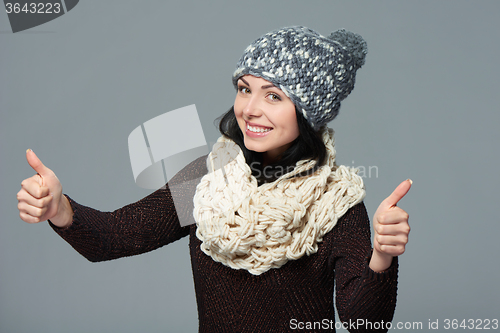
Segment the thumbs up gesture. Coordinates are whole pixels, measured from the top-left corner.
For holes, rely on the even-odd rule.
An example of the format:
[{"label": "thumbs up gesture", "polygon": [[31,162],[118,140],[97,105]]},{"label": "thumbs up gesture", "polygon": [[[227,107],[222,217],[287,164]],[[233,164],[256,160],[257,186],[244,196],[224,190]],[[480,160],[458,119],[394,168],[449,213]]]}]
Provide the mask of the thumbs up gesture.
[{"label": "thumbs up gesture", "polygon": [[66,197],[62,195],[62,188],[61,184],[53,171],[48,168],[43,164],[32,150],[28,149],[26,153],[26,157],[29,164],[37,174],[22,181],[21,185],[21,189],[17,194],[18,206],[20,218],[24,221],[30,223],[36,223],[50,219],[56,225],[60,227],[65,227],[72,223],[72,209]]},{"label": "thumbs up gesture", "polygon": [[407,193],[413,182],[409,179],[404,181],[394,190],[392,194],[381,203],[374,215],[373,221],[374,233],[373,251],[372,258],[370,262],[370,267],[375,271],[382,271],[386,269],[390,266],[394,256],[398,256],[404,253],[407,242],[410,229],[408,222],[409,214],[405,211],[396,205]]}]

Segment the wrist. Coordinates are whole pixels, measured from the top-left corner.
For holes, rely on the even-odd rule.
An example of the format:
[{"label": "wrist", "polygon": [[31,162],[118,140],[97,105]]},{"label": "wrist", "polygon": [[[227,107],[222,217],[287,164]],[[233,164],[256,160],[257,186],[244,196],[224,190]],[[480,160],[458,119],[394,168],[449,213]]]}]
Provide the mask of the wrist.
[{"label": "wrist", "polygon": [[376,272],[382,272],[388,269],[391,265],[393,260],[393,256],[379,251],[375,249],[373,249],[373,250],[369,265],[370,269],[371,269]]},{"label": "wrist", "polygon": [[58,210],[57,215],[50,219],[52,223],[56,226],[60,228],[65,228],[69,227],[72,223],[73,217],[73,211],[71,205],[69,201],[65,195],[61,195],[60,202],[58,206]]}]

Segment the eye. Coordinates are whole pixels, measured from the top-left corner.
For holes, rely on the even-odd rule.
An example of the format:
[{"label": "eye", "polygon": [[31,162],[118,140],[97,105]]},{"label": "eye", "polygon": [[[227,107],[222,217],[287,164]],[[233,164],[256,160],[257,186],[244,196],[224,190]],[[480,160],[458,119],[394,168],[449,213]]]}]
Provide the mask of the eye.
[{"label": "eye", "polygon": [[271,93],[267,96],[273,101],[280,101],[282,100],[280,96],[274,93]]},{"label": "eye", "polygon": [[249,88],[248,88],[244,86],[239,86],[238,89],[239,92],[245,94],[251,93],[250,92]]}]

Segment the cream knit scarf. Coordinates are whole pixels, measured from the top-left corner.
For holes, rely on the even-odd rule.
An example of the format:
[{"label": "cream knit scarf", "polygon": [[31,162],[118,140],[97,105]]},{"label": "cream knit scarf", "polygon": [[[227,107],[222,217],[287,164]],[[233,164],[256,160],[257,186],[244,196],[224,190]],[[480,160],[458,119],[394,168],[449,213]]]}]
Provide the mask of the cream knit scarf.
[{"label": "cream knit scarf", "polygon": [[315,161],[300,160],[292,171],[284,174],[275,181],[258,186],[256,178],[252,174],[241,150],[233,141],[222,136],[217,141],[207,159],[208,174],[203,177],[197,187],[194,199],[194,217],[197,224],[197,237],[202,241],[201,250],[218,262],[235,269],[245,269],[257,276],[273,268],[279,268],[289,260],[299,259],[305,254],[310,255],[316,253],[323,236],[335,226],[338,220],[347,210],[363,200],[365,192],[362,178],[356,174],[357,170],[335,165],[335,154],[333,130],[324,126],[320,129],[327,151],[327,163],[308,176],[286,179],[291,176],[314,167]]}]

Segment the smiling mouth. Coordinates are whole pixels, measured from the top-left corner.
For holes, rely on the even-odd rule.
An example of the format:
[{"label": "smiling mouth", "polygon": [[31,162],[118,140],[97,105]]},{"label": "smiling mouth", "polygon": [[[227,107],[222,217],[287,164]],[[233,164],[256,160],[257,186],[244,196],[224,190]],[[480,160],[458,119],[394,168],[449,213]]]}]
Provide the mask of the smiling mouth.
[{"label": "smiling mouth", "polygon": [[255,133],[261,133],[268,132],[272,130],[272,128],[259,127],[251,126],[247,123],[246,126],[247,130],[248,130]]}]

